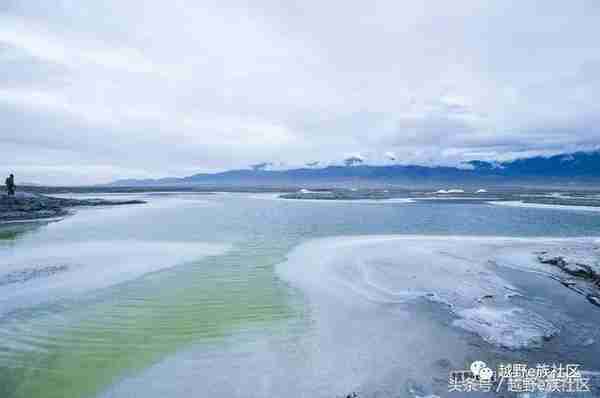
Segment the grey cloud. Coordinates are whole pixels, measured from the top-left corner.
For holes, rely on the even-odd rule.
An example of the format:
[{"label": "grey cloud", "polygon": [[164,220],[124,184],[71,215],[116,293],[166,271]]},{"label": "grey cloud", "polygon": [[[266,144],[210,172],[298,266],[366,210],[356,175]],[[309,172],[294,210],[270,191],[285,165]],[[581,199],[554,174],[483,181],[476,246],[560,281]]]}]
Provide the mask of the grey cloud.
[{"label": "grey cloud", "polygon": [[345,157],[343,161],[346,166],[352,166],[361,164],[364,162],[364,158],[362,156],[358,155],[351,155],[353,156]]},{"label": "grey cloud", "polygon": [[529,153],[547,153],[595,147],[600,140],[600,58],[597,54],[600,8],[594,1],[546,1],[542,7],[536,2],[423,1],[414,3],[378,2],[307,1],[296,4],[267,0],[250,3],[234,0],[217,2],[178,0],[169,3],[133,1],[5,1],[0,6],[0,142],[3,152],[2,168],[19,168],[31,181],[46,182],[95,183],[117,178],[179,175],[241,167],[271,159],[301,166],[309,159],[325,164],[341,162],[352,153],[367,154],[369,162],[389,161],[393,152],[399,161],[426,164],[458,164],[476,155],[503,158]]}]

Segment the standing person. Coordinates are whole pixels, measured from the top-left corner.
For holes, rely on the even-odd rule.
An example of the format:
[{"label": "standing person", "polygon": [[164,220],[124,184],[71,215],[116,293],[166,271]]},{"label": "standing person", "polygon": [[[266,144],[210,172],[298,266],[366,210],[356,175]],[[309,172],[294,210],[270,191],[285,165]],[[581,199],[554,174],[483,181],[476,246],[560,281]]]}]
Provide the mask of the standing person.
[{"label": "standing person", "polygon": [[15,195],[15,191],[14,176],[15,175],[11,174],[10,175],[6,180],[5,182],[8,195],[10,196],[14,196]]}]

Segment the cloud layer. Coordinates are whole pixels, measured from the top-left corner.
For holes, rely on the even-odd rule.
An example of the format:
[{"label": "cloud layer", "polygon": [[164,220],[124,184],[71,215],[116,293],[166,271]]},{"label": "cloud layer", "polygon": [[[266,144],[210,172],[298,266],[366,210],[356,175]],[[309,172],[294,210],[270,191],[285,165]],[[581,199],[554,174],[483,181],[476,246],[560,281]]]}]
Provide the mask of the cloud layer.
[{"label": "cloud layer", "polygon": [[391,153],[401,163],[450,164],[475,158],[508,158],[531,153],[547,153],[597,147],[600,139],[600,54],[598,50],[600,7],[597,1],[495,2],[466,1],[376,2],[312,1],[294,3],[265,0],[250,3],[235,0],[209,1],[174,0],[169,2],[127,1],[7,0],[0,5],[0,139],[2,154],[0,170],[13,171],[23,180],[47,183],[98,183],[118,178],[175,176],[240,167],[265,162],[290,165],[341,162],[348,153],[359,153],[369,162],[389,162]]}]

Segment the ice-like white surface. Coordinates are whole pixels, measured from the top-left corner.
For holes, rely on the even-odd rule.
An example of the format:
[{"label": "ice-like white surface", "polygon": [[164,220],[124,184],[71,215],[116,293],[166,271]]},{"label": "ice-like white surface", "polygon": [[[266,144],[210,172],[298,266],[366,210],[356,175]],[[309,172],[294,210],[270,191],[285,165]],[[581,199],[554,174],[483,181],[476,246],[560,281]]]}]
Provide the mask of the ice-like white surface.
[{"label": "ice-like white surface", "polygon": [[[213,348],[200,347],[170,357],[138,375],[111,386],[101,398],[187,396],[197,390],[210,397],[299,397],[326,398],[346,396],[355,390],[360,397],[398,396],[415,397],[445,396],[448,387],[445,383],[449,369],[460,369],[482,354],[469,343],[478,335],[487,343],[515,350],[543,346],[544,340],[559,332],[556,325],[538,313],[519,304],[524,300],[531,300],[530,292],[521,292],[497,274],[494,262],[511,263],[516,269],[538,272],[532,250],[549,245],[562,245],[573,242],[567,239],[545,239],[409,236],[387,236],[327,237],[307,242],[295,248],[288,256],[288,260],[277,266],[277,274],[300,294],[303,309],[300,324],[293,323],[281,333],[258,333],[249,337],[235,336],[224,344]],[[431,377],[441,378],[444,382],[435,387]],[[441,360],[449,365],[443,368],[438,365]],[[510,299],[516,294],[523,295],[518,300]],[[590,340],[588,334],[584,333],[582,341]]]},{"label": "ice-like white surface", "polygon": [[490,201],[489,204],[497,205],[514,207],[533,208],[541,209],[558,210],[583,211],[600,212],[600,206],[588,206],[566,205],[545,204],[537,203],[526,203],[522,201]]},{"label": "ice-like white surface", "polygon": [[485,262],[478,263],[475,256],[468,258],[463,256],[455,249],[459,241],[452,238],[430,238],[399,236],[381,236],[377,237],[353,237],[316,240],[302,245],[289,255],[288,262],[279,267],[279,272],[289,280],[307,289],[319,288],[331,294],[338,294],[345,297],[349,291],[371,301],[384,303],[401,302],[419,297],[429,297],[433,294],[445,301],[455,304],[459,302],[475,300],[483,295],[496,293],[499,286],[502,290],[508,283],[499,279],[485,267]]},{"label": "ice-like white surface", "polygon": [[417,199],[420,200],[442,201],[447,200],[460,200],[464,201],[467,200],[480,201],[487,200],[500,199],[498,198],[492,198],[488,197],[484,198],[475,196],[451,196],[445,195],[443,196],[421,197]]},{"label": "ice-like white surface", "polygon": [[268,194],[254,194],[249,197],[256,199],[267,199],[284,201],[289,202],[323,203],[339,204],[342,203],[347,204],[351,203],[362,204],[382,204],[405,203],[414,203],[416,200],[409,198],[399,198],[377,199],[307,199],[285,198],[281,198],[282,193],[274,194],[270,193]]},{"label": "ice-like white surface", "polygon": [[558,333],[558,328],[537,314],[517,307],[501,309],[482,305],[478,307],[464,309],[457,312],[460,318],[454,321],[454,325],[478,334],[489,343],[512,349],[516,349],[541,346],[544,340],[552,337]]},{"label": "ice-like white surface", "polygon": [[[206,397],[301,397],[322,398],[341,397],[356,391],[360,397],[393,396],[413,390],[413,384],[418,386],[413,394],[400,396],[426,396],[441,393],[431,388],[431,374],[446,376],[449,369],[436,367],[436,361],[447,357],[456,368],[465,362],[470,349],[462,329],[443,325],[428,310],[416,311],[408,305],[421,297],[435,302],[446,300],[466,305],[477,304],[477,299],[495,289],[506,290],[498,278],[484,270],[482,286],[474,286],[469,280],[457,287],[456,279],[478,269],[477,265],[465,262],[451,254],[444,254],[459,242],[420,238],[397,239],[393,237],[377,236],[322,239],[306,243],[293,250],[286,262],[277,266],[277,273],[299,295],[302,311],[301,321],[293,321],[290,330],[251,338],[248,343],[239,342],[240,336],[234,336],[231,343],[209,352],[203,347],[169,358],[137,376],[111,387],[102,397],[113,398],[136,396],[152,397],[187,396],[189,391],[202,391]],[[430,304],[424,300],[420,304],[429,308]]]},{"label": "ice-like white surface", "polygon": [[307,193],[325,194],[331,193],[331,191],[325,190],[316,191],[304,188],[303,188],[298,191],[300,193],[309,194]]},{"label": "ice-like white surface", "polygon": [[434,193],[439,194],[449,194],[458,193],[462,193],[466,192],[462,189],[458,189],[454,188],[452,189],[440,189],[434,192]]},{"label": "ice-like white surface", "polygon": [[178,242],[122,240],[118,241],[94,241],[44,244],[28,247],[22,250],[15,248],[3,248],[0,252],[0,278],[4,275],[26,269],[43,269],[47,267],[66,266],[68,270],[46,277],[34,278],[22,283],[13,283],[0,286],[0,314],[25,306],[35,305],[44,302],[67,297],[87,291],[104,288],[137,278],[145,274],[199,259],[206,256],[220,254],[228,249],[229,245],[197,242]]},{"label": "ice-like white surface", "polygon": [[[495,273],[490,263],[504,248],[518,246],[528,240],[521,239],[497,238],[382,236],[376,237],[353,237],[317,240],[302,245],[291,254],[287,263],[281,265],[278,269],[282,277],[311,295],[319,297],[328,296],[341,302],[351,303],[355,306],[368,302],[381,304],[404,303],[421,298],[447,305],[454,314],[460,318],[454,325],[478,334],[490,343],[514,349],[537,345],[542,339],[556,332],[552,324],[536,314],[526,312],[512,303],[510,298],[523,293]],[[520,263],[525,270],[534,262],[528,260]],[[529,246],[537,241],[528,241]]]}]

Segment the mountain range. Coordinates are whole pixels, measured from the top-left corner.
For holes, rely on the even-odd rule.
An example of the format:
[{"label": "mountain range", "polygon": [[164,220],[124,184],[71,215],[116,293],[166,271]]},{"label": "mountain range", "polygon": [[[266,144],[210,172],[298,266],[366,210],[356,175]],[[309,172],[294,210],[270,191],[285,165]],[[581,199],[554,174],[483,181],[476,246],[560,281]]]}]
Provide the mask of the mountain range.
[{"label": "mountain range", "polygon": [[187,185],[236,186],[319,186],[332,185],[339,186],[360,184],[360,185],[410,184],[414,186],[444,183],[479,184],[534,184],[538,185],[573,184],[587,184],[600,185],[600,150],[559,154],[547,157],[541,156],[522,158],[510,161],[496,162],[477,160],[465,162],[460,167],[405,165],[377,165],[329,166],[321,168],[310,167],[284,170],[267,170],[258,168],[226,171],[218,173],[201,173],[181,178],[139,179],[118,180],[109,185],[116,186],[176,186]]}]

